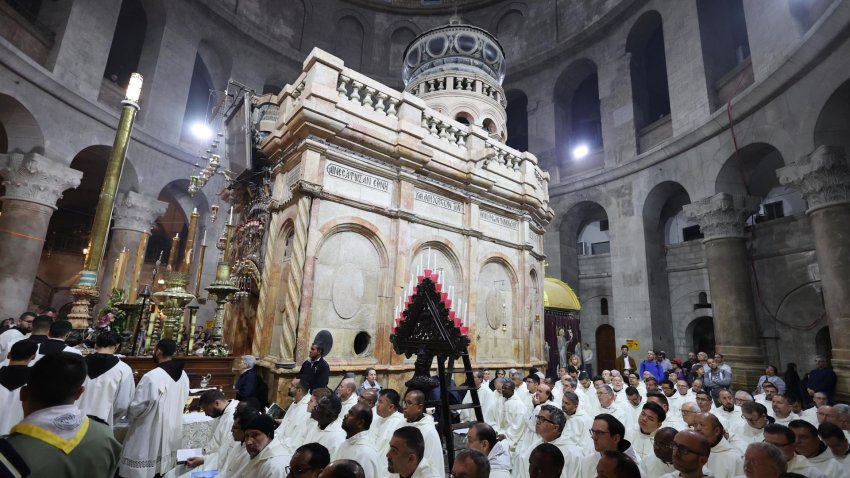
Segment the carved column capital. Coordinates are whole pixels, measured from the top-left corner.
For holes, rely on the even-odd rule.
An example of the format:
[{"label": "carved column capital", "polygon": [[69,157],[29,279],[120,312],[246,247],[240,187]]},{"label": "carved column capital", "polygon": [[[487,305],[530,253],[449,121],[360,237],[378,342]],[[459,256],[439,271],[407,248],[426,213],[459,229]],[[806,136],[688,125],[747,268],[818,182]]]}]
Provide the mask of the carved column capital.
[{"label": "carved column capital", "polygon": [[684,206],[684,212],[688,218],[698,223],[706,241],[714,239],[733,237],[744,237],[744,227],[746,223],[746,219],[756,211],[761,199],[749,196],[734,195],[726,193],[719,193],[713,196],[699,200]]},{"label": "carved column capital", "polygon": [[777,170],[777,175],[781,184],[798,190],[804,197],[809,207],[809,211],[827,206],[850,202],[850,169],[844,148],[837,146],[822,145],[809,154],[786,166]]},{"label": "carved column capital", "polygon": [[129,191],[124,193],[120,193],[116,199],[113,215],[114,222],[113,229],[119,229],[136,231],[142,233],[149,233],[156,219],[166,212],[167,203],[132,191]]},{"label": "carved column capital", "polygon": [[0,173],[5,178],[3,184],[6,190],[5,199],[12,199],[32,202],[56,209],[56,204],[65,190],[75,188],[79,186],[83,173],[57,161],[36,153],[11,153],[9,154],[0,154]]}]

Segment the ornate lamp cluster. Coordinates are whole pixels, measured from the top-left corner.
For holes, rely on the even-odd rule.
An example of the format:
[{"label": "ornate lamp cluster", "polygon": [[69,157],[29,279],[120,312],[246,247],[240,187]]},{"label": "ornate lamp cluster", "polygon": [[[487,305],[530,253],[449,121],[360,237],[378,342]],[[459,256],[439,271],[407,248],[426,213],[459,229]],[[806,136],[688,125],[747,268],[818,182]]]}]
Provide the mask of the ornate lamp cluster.
[{"label": "ornate lamp cluster", "polygon": [[426,254],[427,262],[422,257],[414,277],[410,281],[404,295],[400,300],[400,304],[395,308],[395,321],[391,332],[395,334],[397,329],[409,315],[408,310],[411,304],[415,301],[420,288],[424,289],[426,280],[431,282],[435,292],[440,295],[438,305],[448,311],[448,317],[464,336],[468,335],[468,326],[464,325],[464,320],[451,305],[456,304],[457,311],[461,310],[462,299],[454,299],[455,290],[454,286],[446,286],[439,281],[439,275],[436,271],[437,259],[428,248]]},{"label": "ornate lamp cluster", "polygon": [[[199,190],[205,186],[208,182],[218,171],[220,167],[220,156],[217,154],[211,154],[213,150],[207,150],[208,156],[201,156],[201,159],[207,160],[206,166],[196,175],[190,176],[190,183],[188,189],[188,193],[193,197]],[[219,140],[217,138],[213,143],[217,148],[217,145]],[[222,132],[216,135],[222,136]]]}]

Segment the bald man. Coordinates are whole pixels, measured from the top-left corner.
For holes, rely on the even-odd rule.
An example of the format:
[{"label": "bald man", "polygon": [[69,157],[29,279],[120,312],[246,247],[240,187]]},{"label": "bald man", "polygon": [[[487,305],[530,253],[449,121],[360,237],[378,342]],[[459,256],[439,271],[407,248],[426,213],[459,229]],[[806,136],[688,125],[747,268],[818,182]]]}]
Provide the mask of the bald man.
[{"label": "bald man", "polygon": [[743,460],[740,451],[731,445],[724,436],[725,429],[719,419],[714,415],[710,413],[700,413],[697,418],[696,423],[695,430],[704,436],[710,445],[711,451],[707,464],[708,468],[712,471],[715,478],[731,478],[743,473]]},{"label": "bald man", "polygon": [[339,416],[344,417],[348,412],[358,401],[358,397],[355,391],[357,387],[356,382],[350,378],[345,378],[340,384],[336,392],[339,397],[342,404],[342,408]]},{"label": "bald man", "polygon": [[663,475],[662,478],[701,478],[705,476],[703,473],[703,467],[708,463],[711,452],[711,446],[705,436],[700,433],[693,430],[684,430],[676,434],[673,441],[674,445],[673,454],[673,465],[676,471]]},{"label": "bald man", "polygon": [[644,463],[648,477],[652,477],[661,476],[676,471],[673,465],[673,453],[674,439],[678,432],[675,428],[669,427],[665,427],[658,430],[655,434],[653,446],[653,454],[649,455]]}]

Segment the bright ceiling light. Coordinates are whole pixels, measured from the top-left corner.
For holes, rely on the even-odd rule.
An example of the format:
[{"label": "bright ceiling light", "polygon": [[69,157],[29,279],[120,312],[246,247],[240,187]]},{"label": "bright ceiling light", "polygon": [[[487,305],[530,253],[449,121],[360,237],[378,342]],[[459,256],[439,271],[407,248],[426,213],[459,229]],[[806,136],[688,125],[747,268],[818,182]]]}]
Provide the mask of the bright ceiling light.
[{"label": "bright ceiling light", "polygon": [[190,130],[193,135],[197,138],[203,140],[209,139],[212,135],[212,130],[204,123],[198,122],[191,125]]},{"label": "bright ceiling light", "polygon": [[572,154],[575,159],[581,159],[585,157],[589,154],[589,150],[588,145],[582,144],[577,146],[573,149]]}]

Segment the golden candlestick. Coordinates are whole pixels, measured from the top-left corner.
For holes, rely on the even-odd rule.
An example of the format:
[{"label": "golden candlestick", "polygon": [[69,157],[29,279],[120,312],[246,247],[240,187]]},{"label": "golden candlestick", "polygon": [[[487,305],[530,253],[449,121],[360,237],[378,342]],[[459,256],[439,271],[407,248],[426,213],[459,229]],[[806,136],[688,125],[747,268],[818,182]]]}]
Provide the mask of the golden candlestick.
[{"label": "golden candlestick", "polygon": [[198,263],[195,280],[195,289],[194,293],[195,297],[199,297],[203,269],[204,267],[205,251],[207,246],[203,243],[200,248]]},{"label": "golden candlestick", "polygon": [[136,255],[132,271],[132,275],[128,286],[127,303],[134,304],[137,298],[138,284],[140,276],[144,263],[144,259],[147,247],[148,241],[150,235],[147,233],[142,233]]},{"label": "golden candlestick", "polygon": [[176,233],[172,240],[167,266],[167,270],[173,271],[176,265],[178,247],[179,243],[179,233]]},{"label": "golden candlestick", "polygon": [[184,259],[180,264],[179,271],[185,273],[189,272],[193,251],[195,237],[199,218],[199,214],[197,208],[195,208],[190,217],[189,229],[184,250]]}]

